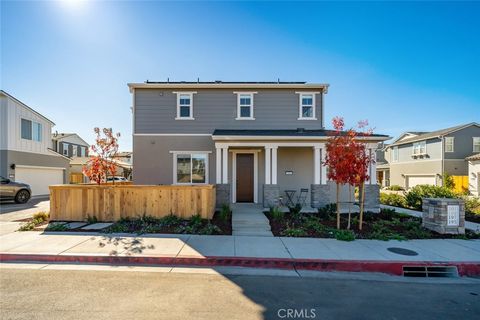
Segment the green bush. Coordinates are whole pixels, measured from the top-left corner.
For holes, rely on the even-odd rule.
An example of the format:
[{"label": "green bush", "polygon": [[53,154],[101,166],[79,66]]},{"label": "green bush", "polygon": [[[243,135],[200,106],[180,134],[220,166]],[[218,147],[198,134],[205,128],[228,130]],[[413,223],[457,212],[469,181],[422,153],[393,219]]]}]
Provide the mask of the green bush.
[{"label": "green bush", "polygon": [[406,207],[407,203],[404,196],[399,194],[394,194],[380,193],[380,203],[387,205],[399,207]]},{"label": "green bush", "polygon": [[303,229],[290,227],[286,229],[285,230],[283,233],[284,236],[293,237],[303,237],[307,235],[307,232]]},{"label": "green bush", "polygon": [[398,185],[392,185],[388,187],[387,186],[387,190],[396,191],[403,191],[404,189],[404,188]]},{"label": "green bush", "polygon": [[42,221],[48,221],[49,219],[49,213],[42,211],[43,212],[39,212],[33,215],[33,219],[35,220]]},{"label": "green bush", "polygon": [[470,198],[466,197],[464,198],[465,202],[465,211],[473,214],[480,215],[480,199],[478,198]]},{"label": "green bush", "polygon": [[336,239],[342,241],[351,241],[355,240],[355,234],[350,230],[335,230],[334,233]]},{"label": "green bush", "polygon": [[230,216],[231,210],[229,204],[223,204],[219,214],[220,219],[224,221],[228,220],[229,216]]},{"label": "green bush", "polygon": [[417,185],[408,191],[405,196],[405,199],[408,206],[415,209],[420,210],[422,209],[422,198],[458,198],[457,194],[451,190],[445,187],[429,185]]},{"label": "green bush", "polygon": [[443,176],[443,184],[447,189],[454,190],[455,188],[455,184],[454,180],[452,176],[445,172]]},{"label": "green bush", "polygon": [[335,219],[336,211],[336,203],[330,203],[323,207],[318,209],[318,213],[320,218],[326,219],[330,218]]},{"label": "green bush", "polygon": [[281,221],[283,220],[285,215],[281,208],[276,206],[272,206],[271,208],[270,206],[270,210],[269,212],[272,218],[277,221]]}]

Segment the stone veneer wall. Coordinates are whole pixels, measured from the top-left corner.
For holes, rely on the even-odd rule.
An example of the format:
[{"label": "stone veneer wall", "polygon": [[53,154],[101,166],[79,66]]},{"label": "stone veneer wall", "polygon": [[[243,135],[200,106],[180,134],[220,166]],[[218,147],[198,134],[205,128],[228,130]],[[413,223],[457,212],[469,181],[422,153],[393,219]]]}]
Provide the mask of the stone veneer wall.
[{"label": "stone veneer wall", "polygon": [[319,184],[312,184],[311,187],[311,207],[314,208],[320,208],[330,204],[331,200],[331,189],[330,184],[323,185]]},{"label": "stone veneer wall", "polygon": [[[423,211],[422,216],[422,224],[424,227],[442,234],[448,233],[449,234],[465,234],[465,203],[463,199],[440,198],[424,198],[422,201],[422,207]],[[454,225],[448,225],[448,206],[458,206],[459,213],[458,218],[458,224]]]},{"label": "stone veneer wall", "polygon": [[264,184],[263,187],[263,205],[266,209],[267,208],[271,206],[275,206],[279,204],[278,201],[280,194],[279,186],[276,184]]},{"label": "stone veneer wall", "polygon": [[216,207],[218,208],[222,206],[224,204],[230,204],[231,202],[230,190],[231,190],[230,184],[217,184],[216,187]]}]

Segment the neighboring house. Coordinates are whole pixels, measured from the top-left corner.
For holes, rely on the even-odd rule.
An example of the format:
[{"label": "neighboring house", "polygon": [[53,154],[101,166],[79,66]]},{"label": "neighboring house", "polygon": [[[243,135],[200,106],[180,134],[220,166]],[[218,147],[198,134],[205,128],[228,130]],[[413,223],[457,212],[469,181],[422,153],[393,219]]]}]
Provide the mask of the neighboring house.
[{"label": "neighboring house", "polygon": [[[128,85],[133,96],[133,150],[135,161],[132,180],[137,184],[216,184],[217,204],[241,202],[261,203],[265,206],[274,205],[280,196],[285,199],[285,190],[295,190],[298,197],[301,187],[308,190],[307,205],[319,207],[335,201],[335,188],[327,178],[327,168],[321,164],[326,154],[325,143],[332,131],[324,129],[324,97],[328,89],[328,84],[312,84],[301,82],[158,82],[132,83]],[[366,191],[372,193],[373,206],[378,207],[378,187],[375,174],[368,183]],[[383,135],[373,135],[368,138],[370,152],[375,152],[378,143],[389,138]],[[370,170],[375,173],[374,163]]]},{"label": "neighboring house", "polygon": [[[71,176],[70,183],[86,183],[90,182],[88,178],[83,174],[83,168],[87,163],[90,158],[88,157],[73,157],[70,163],[70,168]],[[132,165],[128,163],[121,161],[117,159],[114,159],[117,165],[117,169],[115,175],[127,178],[127,179],[131,179]]]},{"label": "neighboring house", "polygon": [[14,97],[4,91],[0,91],[0,97],[1,105],[0,114],[1,121],[0,136],[0,171],[1,175],[12,180],[23,182],[30,184],[32,189],[32,195],[45,195],[49,194],[48,186],[52,184],[62,184],[67,181],[69,165],[69,159],[52,150],[50,137],[52,128],[55,124],[50,120]]},{"label": "neighboring house", "polygon": [[127,163],[133,165],[133,152],[127,151],[125,152],[118,152],[114,158],[122,162]]},{"label": "neighboring house", "polygon": [[468,163],[468,175],[469,189],[470,193],[478,197],[480,197],[480,153],[476,154],[466,158],[466,160]]},{"label": "neighboring house", "polygon": [[469,173],[465,158],[475,153],[480,152],[480,125],[477,123],[470,123],[432,132],[408,132],[403,134],[389,145],[383,148],[384,152],[384,157],[388,163],[377,167],[377,175],[389,176],[387,185],[399,185],[406,188],[410,188],[419,184],[442,185],[444,173],[457,176],[465,176]]},{"label": "neighboring house", "polygon": [[51,135],[52,142],[52,146],[53,150],[67,157],[87,157],[90,145],[77,134],[75,133],[60,133],[56,132]]},{"label": "neighboring house", "polygon": [[379,143],[378,148],[376,152],[376,168],[377,182],[381,187],[385,187],[389,185],[389,170],[387,170],[389,165],[387,160],[385,158],[385,153],[384,149],[389,145],[384,143]]}]

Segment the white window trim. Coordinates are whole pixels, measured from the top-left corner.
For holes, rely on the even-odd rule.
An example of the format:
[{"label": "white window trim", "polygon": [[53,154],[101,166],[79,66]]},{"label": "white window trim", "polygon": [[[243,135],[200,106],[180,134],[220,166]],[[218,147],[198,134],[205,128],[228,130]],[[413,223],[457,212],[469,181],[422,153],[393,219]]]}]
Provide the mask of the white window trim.
[{"label": "white window trim", "polygon": [[[299,116],[297,120],[318,120],[316,117],[316,95],[320,93],[321,92],[297,92],[295,93],[299,95],[299,108],[298,106],[299,112]],[[302,102],[302,97],[305,95],[312,95],[312,117],[303,117],[302,108],[303,107]]]},{"label": "white window trim", "polygon": [[[169,152],[173,154],[173,184],[178,185],[204,185],[209,184],[209,155],[212,151],[171,151]],[[202,154],[206,155],[205,174],[205,182],[203,183],[179,183],[177,180],[177,156],[180,154],[186,154],[190,155],[190,157],[194,154]],[[190,170],[190,176],[192,173]],[[190,169],[191,170],[192,170],[192,165]]]},{"label": "white window trim", "polygon": [[63,149],[62,153],[64,156],[68,156],[68,146],[69,144],[65,142],[63,142],[62,145]]},{"label": "white window trim", "polygon": [[[20,117],[20,138],[23,140],[25,140],[39,143],[43,141],[43,125],[42,123],[31,119]],[[30,139],[24,138],[22,136],[22,119],[28,121],[30,121],[31,133],[31,137]],[[38,140],[36,140],[32,137],[34,137],[34,125],[35,123],[39,125],[40,127],[40,139]]]},{"label": "white window trim", "polygon": [[[254,94],[257,94],[257,92],[235,92],[233,93],[237,95],[237,118],[236,116],[235,120],[255,120],[254,113]],[[250,117],[241,117],[240,99],[241,95],[249,95],[250,97],[251,102],[250,107]]]},{"label": "white window trim", "polygon": [[[195,120],[195,118],[193,116],[193,109],[194,111],[193,105],[194,107],[193,98],[193,94],[195,94],[198,92],[172,92],[177,95],[177,111],[175,120]],[[190,116],[188,117],[181,117],[180,114],[180,96],[182,95],[189,95],[190,97]]]},{"label": "white window trim", "polygon": [[[427,153],[427,145],[426,141],[417,141],[419,142],[414,142],[412,146],[412,154],[413,156],[417,156],[426,155]],[[425,145],[425,146],[424,150],[425,149],[423,153],[415,153],[415,145],[417,145],[421,144],[421,143]]]},{"label": "white window trim", "polygon": [[[392,162],[398,162],[399,160],[399,148],[398,146],[394,146],[392,149]],[[396,152],[396,156],[397,156],[395,160],[395,150]]]},{"label": "white window trim", "polygon": [[[454,146],[455,141],[454,137],[445,137],[445,152],[448,153],[453,153],[455,149]],[[451,144],[452,150],[450,151],[447,150],[447,144],[448,146],[447,140],[449,140],[450,138],[452,142]]]},{"label": "white window trim", "polygon": [[475,139],[478,139],[479,141],[479,146],[480,144],[480,137],[472,137],[472,151],[475,152],[480,152],[480,150],[475,150]]}]

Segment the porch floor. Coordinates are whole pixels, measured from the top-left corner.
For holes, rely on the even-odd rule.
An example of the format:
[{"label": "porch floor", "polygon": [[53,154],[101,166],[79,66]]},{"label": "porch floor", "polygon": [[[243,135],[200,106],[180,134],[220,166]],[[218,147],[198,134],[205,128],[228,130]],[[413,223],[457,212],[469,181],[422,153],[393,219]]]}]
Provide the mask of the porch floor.
[{"label": "porch floor", "polygon": [[263,206],[258,204],[244,203],[236,203],[231,205],[232,213],[232,234],[236,236],[258,236],[273,237],[270,227],[269,221],[263,213]]}]

